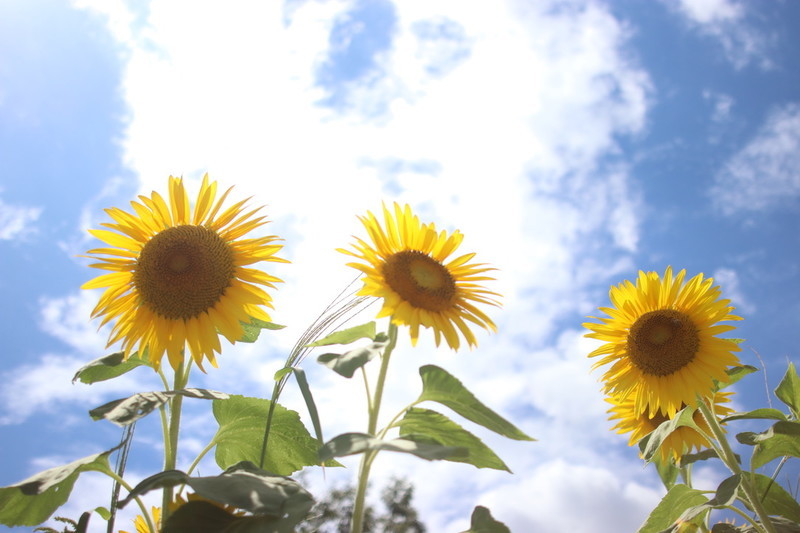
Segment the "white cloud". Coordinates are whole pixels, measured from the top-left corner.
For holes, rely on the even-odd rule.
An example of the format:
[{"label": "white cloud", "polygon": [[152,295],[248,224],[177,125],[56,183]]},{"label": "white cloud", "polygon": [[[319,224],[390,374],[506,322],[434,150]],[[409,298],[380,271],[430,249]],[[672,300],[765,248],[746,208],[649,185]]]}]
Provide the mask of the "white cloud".
[{"label": "white cloud", "polygon": [[723,298],[730,299],[733,305],[737,308],[738,312],[744,315],[752,315],[756,310],[755,305],[751,303],[750,299],[746,297],[742,291],[738,272],[729,268],[719,268],[712,274],[716,284],[722,289]]},{"label": "white cloud", "polygon": [[677,2],[665,0],[665,4],[677,10],[695,28],[700,32],[719,41],[727,58],[738,70],[754,63],[763,69],[769,69],[774,66],[769,54],[772,45],[770,36],[752,26],[746,19],[748,9],[753,6],[736,0],[681,0]]},{"label": "white cloud", "polygon": [[0,241],[7,240],[12,240],[22,238],[34,232],[36,228],[32,225],[37,220],[43,210],[38,207],[17,206],[5,203],[0,197]]},{"label": "white cloud", "polygon": [[735,102],[733,98],[729,95],[718,91],[705,90],[702,97],[713,105],[711,120],[715,123],[722,123],[727,122],[730,118],[732,108]]},{"label": "white cloud", "polygon": [[709,193],[716,207],[727,215],[732,215],[796,205],[800,192],[800,104],[790,103],[772,110],[766,120],[746,146],[733,156],[729,160],[715,177],[715,182]]}]

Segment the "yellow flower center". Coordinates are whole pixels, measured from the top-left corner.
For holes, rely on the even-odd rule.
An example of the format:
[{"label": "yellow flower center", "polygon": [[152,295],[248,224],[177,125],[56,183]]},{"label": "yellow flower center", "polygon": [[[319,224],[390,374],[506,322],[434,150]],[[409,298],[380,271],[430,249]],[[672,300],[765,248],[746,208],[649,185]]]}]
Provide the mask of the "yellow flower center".
[{"label": "yellow flower center", "polygon": [[456,284],[447,268],[443,265],[423,252],[412,250],[405,250],[394,254],[388,257],[382,268],[382,273],[387,284],[405,300],[415,307],[431,311],[443,311],[451,308],[456,294]]},{"label": "yellow flower center", "polygon": [[234,275],[233,254],[226,242],[214,231],[203,226],[183,225],[163,230],[148,241],[140,253],[134,273],[134,285],[141,295],[142,302],[159,315],[169,319],[189,319],[197,316],[215,305],[224,293]]},{"label": "yellow flower center", "polygon": [[646,313],[639,317],[630,329],[627,339],[628,354],[633,364],[645,374],[659,376],[671,375],[690,363],[698,352],[699,340],[697,329],[688,315],[676,310],[665,309]]}]

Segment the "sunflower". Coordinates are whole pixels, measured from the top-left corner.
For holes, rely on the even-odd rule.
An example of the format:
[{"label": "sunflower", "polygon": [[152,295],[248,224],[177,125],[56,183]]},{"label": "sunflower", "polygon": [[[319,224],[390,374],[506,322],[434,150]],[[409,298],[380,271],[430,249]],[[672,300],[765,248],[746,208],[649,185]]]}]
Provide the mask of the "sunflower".
[{"label": "sunflower", "polygon": [[731,314],[730,300],[720,300],[720,287],[712,287],[714,279],[699,274],[684,284],[685,269],[674,277],[670,266],[661,278],[657,272],[640,272],[636,284],[627,281],[609,290],[613,308],[599,308],[610,318],[595,318],[603,323],[584,323],[585,327],[593,332],[585,336],[606,342],[591,353],[588,357],[603,356],[592,368],[612,363],[602,377],[606,394],[623,398],[632,397],[636,414],[646,412],[651,419],[660,412],[671,418],[684,405],[697,407],[697,395],[709,398],[717,382],[728,382],[727,368],[740,362],[732,352],[741,350],[736,342],[715,336],[736,328],[718,322],[742,319]]},{"label": "sunflower", "polygon": [[[152,518],[156,527],[156,531],[151,531],[147,524],[146,520],[142,515],[137,515],[134,520],[134,525],[136,529],[136,533],[158,533],[161,516],[161,512],[160,508],[156,507],[152,507]],[[121,530],[119,533],[128,533],[128,532]]]},{"label": "sunflower", "polygon": [[377,318],[389,316],[395,325],[409,325],[412,344],[417,344],[420,325],[433,330],[437,347],[443,336],[450,347],[456,351],[460,345],[459,331],[470,347],[478,344],[467,322],[488,330],[496,331],[495,323],[475,304],[499,306],[498,294],[487,290],[477,282],[494,279],[483,274],[494,269],[479,263],[470,263],[475,253],[465,254],[448,260],[464,238],[458,230],[448,236],[446,231],[437,232],[434,223],[422,224],[407,204],[402,208],[395,202],[393,213],[383,205],[384,225],[370,212],[359,219],[366,228],[372,243],[356,238],[355,251],[341,249],[337,250],[361,260],[347,265],[364,272],[363,286],[358,294],[383,298],[383,306]]},{"label": "sunflower", "polygon": [[[607,411],[610,415],[609,420],[617,420],[616,425],[611,429],[620,434],[631,432],[628,446],[633,446],[663,423],[672,419],[661,412],[652,417],[644,413],[636,413],[634,407],[634,400],[630,397],[622,399],[611,397],[606,400],[613,406]],[[693,428],[681,426],[667,436],[659,449],[661,458],[664,462],[671,457],[677,460],[683,455],[692,451],[709,447],[710,443],[699,433]],[[727,416],[734,411],[724,404],[729,402],[732,392],[717,392],[713,394],[711,408],[715,415],[719,418]],[[696,411],[693,416],[694,423],[706,434],[711,434],[711,429],[700,411]]]},{"label": "sunflower", "polygon": [[273,255],[282,247],[274,243],[278,237],[241,238],[247,233],[267,223],[264,216],[253,217],[261,208],[245,210],[247,199],[221,210],[232,186],[216,201],[217,182],[209,182],[207,174],[203,179],[193,212],[181,178],[169,177],[169,197],[166,201],[155,190],[150,197],[139,196],[141,202],[131,201],[134,214],[115,208],[105,210],[114,222],[100,224],[108,229],[89,230],[91,234],[111,246],[89,250],[89,256],[102,261],[89,266],[110,271],[84,284],[83,289],[105,288],[91,317],[102,317],[101,326],[115,319],[107,345],[121,341],[126,360],[136,350],[157,369],[165,352],[172,367],[177,369],[183,362],[186,345],[201,370],[204,358],[217,367],[215,352],[221,352],[218,331],[232,344],[243,336],[242,323],[255,319],[271,321],[263,307],[272,308],[270,295],[258,285],[273,288],[280,279],[248,266],[261,261],[287,262]]}]

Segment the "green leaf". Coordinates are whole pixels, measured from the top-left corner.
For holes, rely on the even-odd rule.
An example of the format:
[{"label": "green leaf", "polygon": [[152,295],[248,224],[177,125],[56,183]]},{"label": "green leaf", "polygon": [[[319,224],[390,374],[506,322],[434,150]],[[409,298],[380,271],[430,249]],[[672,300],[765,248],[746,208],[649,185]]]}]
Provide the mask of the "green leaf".
[{"label": "green leaf", "polygon": [[385,441],[364,433],[345,433],[333,438],[319,449],[319,457],[322,462],[332,458],[352,455],[371,450],[378,451],[382,450],[406,453],[428,460],[435,460],[448,459],[455,455],[465,456],[467,452],[465,448],[445,446],[424,439],[414,440],[407,438],[401,438]]},{"label": "green leaf", "polygon": [[373,342],[366,346],[354,349],[342,354],[329,353],[323,354],[318,357],[318,362],[330,368],[339,374],[347,378],[351,378],[357,370],[374,358],[380,355],[388,344],[388,340]]},{"label": "green leaf", "polygon": [[126,373],[140,366],[150,366],[149,362],[138,356],[138,352],[134,353],[124,362],[124,352],[118,352],[96,359],[87,364],[78,370],[72,380],[74,384],[78,379],[83,383],[90,384],[111,379]]},{"label": "green leaf", "polygon": [[241,322],[244,331],[242,336],[237,342],[254,343],[258,338],[262,329],[273,330],[279,330],[285,328],[285,326],[267,322],[251,317],[250,323]]},{"label": "green leaf", "polygon": [[740,413],[736,413],[721,420],[722,423],[726,423],[733,420],[752,419],[762,419],[785,420],[787,419],[785,414],[779,410],[771,408],[759,408],[748,412]]},{"label": "green leaf", "polygon": [[751,462],[753,468],[758,468],[779,457],[787,456],[800,457],[800,423],[796,422],[780,421],[762,433],[744,432],[736,435],[737,440],[743,444],[755,446],[752,457]]},{"label": "green leaf", "polygon": [[66,465],[49,469],[11,486],[0,488],[0,523],[9,526],[33,526],[41,523],[50,517],[56,509],[66,502],[80,473],[88,471],[111,472],[107,456],[117,448],[106,451],[80,459]]},{"label": "green leaf", "polygon": [[[688,453],[681,456],[680,460],[680,464],[684,467],[696,462],[710,459],[719,457],[714,449],[705,449],[695,453]],[[738,454],[737,457],[737,462],[739,459]]]},{"label": "green leaf", "polygon": [[376,326],[375,321],[338,331],[331,334],[319,340],[305,346],[310,347],[325,346],[337,344],[349,344],[357,340],[364,338],[375,339],[376,335]]},{"label": "green leaf", "polygon": [[787,370],[782,380],[779,384],[775,391],[776,396],[785,404],[789,407],[795,419],[800,419],[800,378],[797,373],[793,363],[789,363]]},{"label": "green leaf", "polygon": [[298,367],[287,367],[288,370],[294,374],[310,415],[318,442],[324,442],[323,435],[317,409],[304,371]]},{"label": "green leaf", "polygon": [[697,429],[693,419],[695,409],[687,406],[676,414],[673,418],[660,424],[656,429],[640,441],[640,447],[642,455],[646,462],[652,462],[660,447],[666,438],[674,431],[680,427],[689,427]]},{"label": "green leaf", "polygon": [[674,486],[680,471],[680,469],[675,465],[671,459],[671,457],[666,460],[663,460],[658,456],[654,458],[653,463],[662,482],[667,490]]},{"label": "green leaf", "polygon": [[769,515],[777,515],[793,521],[800,524],[800,505],[795,498],[791,495],[778,483],[767,476],[755,473],[756,489],[762,500],[762,504]]},{"label": "green leaf", "polygon": [[[728,379],[725,383],[721,384],[721,388],[726,388],[742,379],[744,377],[750,374],[758,371],[758,368],[754,367],[750,365],[743,365],[741,366],[733,367],[726,370],[726,372],[728,375]],[[737,339],[725,339],[728,340],[734,341]]]},{"label": "green leaf", "polygon": [[[213,413],[220,427],[211,441],[216,444],[215,459],[220,468],[226,468],[243,461],[249,461],[256,465],[260,460],[261,450],[270,400],[233,395],[225,400],[214,400],[213,405]],[[278,474],[288,475],[307,466],[318,465],[317,450],[320,442],[311,436],[300,420],[298,413],[287,409],[279,404],[275,404],[271,430],[265,463],[265,468]]]},{"label": "green leaf", "polygon": [[147,415],[154,410],[158,408],[175,396],[180,395],[187,397],[203,399],[225,399],[229,396],[225,393],[204,389],[189,388],[175,391],[158,391],[137,393],[127,398],[115,400],[93,409],[89,413],[93,420],[106,419],[119,426],[125,426]]},{"label": "green leaf", "polygon": [[740,473],[727,478],[720,483],[713,498],[705,502],[686,509],[681,515],[678,520],[682,522],[687,522],[702,514],[707,512],[711,509],[718,508],[722,508],[733,504],[737,498],[737,490],[741,483],[741,478]]},{"label": "green leaf", "polygon": [[476,506],[471,517],[471,525],[470,529],[461,533],[510,533],[509,529],[505,524],[494,519],[488,509],[482,506]]},{"label": "green leaf", "polygon": [[446,446],[463,448],[467,450],[467,456],[454,456],[446,460],[471,464],[479,468],[491,468],[511,472],[505,463],[487,446],[477,437],[456,423],[440,413],[431,410],[419,408],[410,408],[406,413],[403,419],[396,424],[400,429],[400,436],[408,438],[413,434],[424,435],[441,445]]},{"label": "green leaf", "polygon": [[531,441],[535,440],[524,433],[515,426],[487,407],[482,403],[456,378],[443,369],[433,365],[425,365],[420,368],[419,372],[423,382],[423,392],[415,403],[420,403],[424,401],[433,401],[446,406],[465,418],[499,434],[515,440],[524,440]]},{"label": "green leaf", "polygon": [[651,513],[645,522],[638,531],[638,533],[659,533],[669,528],[681,515],[684,511],[695,506],[703,504],[708,500],[701,491],[689,487],[683,484],[675,484],[667,493],[661,501]]},{"label": "green leaf", "polygon": [[[263,531],[290,532],[295,524],[306,517],[313,504],[313,497],[294,480],[259,469],[249,462],[243,462],[233,466],[218,476],[193,478],[180,471],[174,470],[159,473],[144,480],[131,490],[130,494],[119,503],[120,508],[126,505],[134,498],[155,489],[182,484],[188,485],[199,496],[261,516],[271,517],[279,521],[278,529],[264,529]],[[207,508],[190,508],[183,518],[188,518],[194,511],[207,510]],[[246,523],[223,531],[252,531],[249,529],[237,529]],[[273,521],[263,520],[259,523],[272,523]],[[178,532],[178,525],[172,524]],[[214,517],[219,520],[220,515]]]}]

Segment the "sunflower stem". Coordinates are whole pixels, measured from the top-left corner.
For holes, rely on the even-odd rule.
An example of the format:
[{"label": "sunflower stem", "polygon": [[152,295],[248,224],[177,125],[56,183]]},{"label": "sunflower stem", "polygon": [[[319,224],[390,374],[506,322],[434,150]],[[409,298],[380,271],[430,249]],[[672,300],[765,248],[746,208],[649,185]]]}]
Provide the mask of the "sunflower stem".
[{"label": "sunflower stem", "polygon": [[[389,342],[381,358],[381,364],[372,401],[368,405],[368,435],[376,436],[380,407],[391,354],[397,342],[398,328],[390,319],[388,331]],[[377,451],[368,450],[364,454],[360,464],[357,490],[354,505],[351,526],[351,533],[361,533],[363,529],[363,524],[365,512],[365,500],[370,470]]]},{"label": "sunflower stem", "polygon": [[[164,471],[176,469],[177,455],[182,403],[183,395],[177,394],[170,399],[169,433],[167,439],[169,446],[165,448],[165,458]],[[175,371],[173,391],[182,390],[188,382],[192,359],[188,358],[188,363],[182,363]],[[170,514],[169,505],[172,501],[173,495],[173,490],[171,486],[164,488],[162,502],[161,522],[165,524]]]},{"label": "sunflower stem", "polygon": [[698,407],[712,431],[715,439],[718,443],[722,453],[720,457],[733,474],[739,476],[741,485],[752,508],[760,519],[760,529],[769,533],[776,533],[776,530],[766,511],[763,506],[756,489],[752,483],[752,477],[743,472],[720,424],[717,418],[703,397],[698,394]]}]

